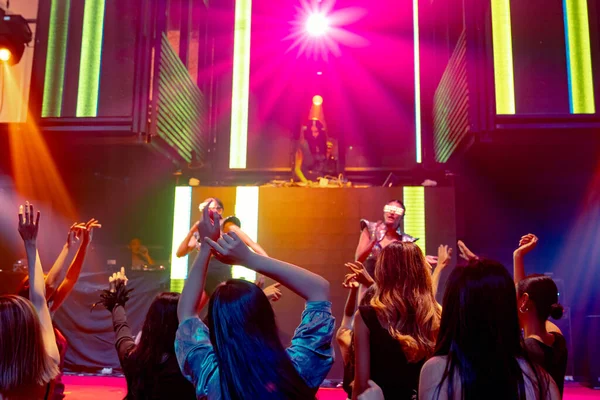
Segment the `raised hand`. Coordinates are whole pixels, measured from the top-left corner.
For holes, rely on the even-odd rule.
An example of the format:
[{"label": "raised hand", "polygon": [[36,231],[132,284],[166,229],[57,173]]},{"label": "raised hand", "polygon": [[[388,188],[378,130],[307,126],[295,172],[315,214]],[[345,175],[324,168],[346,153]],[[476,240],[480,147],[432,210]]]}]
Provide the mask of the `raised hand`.
[{"label": "raised hand", "polygon": [[70,249],[76,244],[80,241],[80,233],[81,227],[78,223],[74,223],[69,229],[67,237],[66,245],[68,249]]},{"label": "raised hand", "polygon": [[527,234],[520,239],[519,246],[514,252],[514,255],[521,256],[525,255],[531,251],[537,246],[538,240],[537,236],[533,234]]},{"label": "raised hand", "polygon": [[235,265],[244,265],[246,260],[253,254],[251,251],[235,232],[230,232],[220,237],[216,242],[209,237],[205,237],[205,243],[209,245],[216,253],[215,256],[225,263]]},{"label": "raised hand", "polygon": [[279,283],[275,283],[263,289],[263,291],[269,300],[269,301],[274,302],[278,301],[282,296],[282,291],[278,288],[282,285]]},{"label": "raised hand", "polygon": [[348,273],[350,274],[346,274],[344,279],[342,283],[343,287],[349,289],[356,289],[359,287],[359,283],[356,280],[356,274],[354,273]]},{"label": "raised hand", "polygon": [[19,209],[19,221],[18,230],[24,242],[35,243],[37,238],[39,228],[40,212],[38,211],[36,215],[34,221],[34,210],[33,206],[26,202],[25,206],[21,205]]},{"label": "raised hand", "polygon": [[354,262],[349,262],[344,265],[355,275],[354,279],[359,283],[369,288],[374,282],[373,278],[369,274],[366,270],[364,266],[361,262],[356,261]]},{"label": "raised hand", "polygon": [[80,230],[82,236],[82,240],[83,244],[87,245],[92,242],[93,234],[93,229],[96,228],[101,228],[102,226],[99,222],[99,221],[93,218],[92,218],[85,224],[79,224],[78,227]]},{"label": "raised hand", "polygon": [[450,249],[448,245],[440,245],[438,248],[438,257],[437,255],[438,266],[443,268],[449,265],[451,260],[453,250],[451,247]]},{"label": "raised hand", "polygon": [[440,257],[436,256],[426,255],[425,258],[428,264],[429,263],[430,265],[434,265],[438,264],[438,258]]},{"label": "raised hand", "polygon": [[127,286],[128,279],[126,276],[124,266],[123,268],[122,266],[120,271],[112,274],[109,278],[109,287],[111,292],[114,292],[116,290],[117,286],[123,285]]},{"label": "raised hand", "polygon": [[[200,239],[209,238],[214,241],[218,240],[221,235],[221,229],[220,222],[221,216],[217,213],[211,211],[208,206],[202,209],[203,216],[197,227]],[[210,198],[209,203],[213,200]]]},{"label": "raised hand", "polygon": [[468,248],[463,241],[459,240],[457,244],[459,249],[460,254],[458,255],[464,259],[468,261],[477,260],[479,257],[470,250]]}]

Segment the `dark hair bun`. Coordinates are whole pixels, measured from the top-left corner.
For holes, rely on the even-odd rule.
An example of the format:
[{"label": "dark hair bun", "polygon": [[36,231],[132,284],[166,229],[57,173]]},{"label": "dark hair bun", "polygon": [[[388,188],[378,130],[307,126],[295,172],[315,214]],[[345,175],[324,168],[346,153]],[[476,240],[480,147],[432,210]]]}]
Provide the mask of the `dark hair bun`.
[{"label": "dark hair bun", "polygon": [[553,319],[557,320],[561,319],[563,315],[564,309],[562,305],[558,303],[556,303],[551,306],[550,315]]}]

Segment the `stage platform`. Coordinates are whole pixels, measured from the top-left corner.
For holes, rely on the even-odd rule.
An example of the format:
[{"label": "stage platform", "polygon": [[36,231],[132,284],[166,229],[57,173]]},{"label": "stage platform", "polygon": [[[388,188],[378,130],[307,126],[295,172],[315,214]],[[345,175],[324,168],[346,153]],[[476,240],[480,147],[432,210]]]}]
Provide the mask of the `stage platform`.
[{"label": "stage platform", "polygon": [[[99,399],[108,400],[120,400],[124,398],[126,394],[126,383],[124,378],[91,376],[81,376],[69,375],[64,377],[66,400],[95,400]],[[586,388],[576,383],[566,383],[563,400],[600,400],[600,391]],[[346,394],[342,389],[326,388],[321,388],[318,393],[317,400],[346,400]]]}]

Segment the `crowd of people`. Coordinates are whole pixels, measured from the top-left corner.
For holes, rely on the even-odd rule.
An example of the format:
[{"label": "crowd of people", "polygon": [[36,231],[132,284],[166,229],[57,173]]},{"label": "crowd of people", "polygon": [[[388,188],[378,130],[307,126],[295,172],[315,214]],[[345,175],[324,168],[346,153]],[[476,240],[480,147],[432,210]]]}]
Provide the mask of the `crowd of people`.
[{"label": "crowd of people", "polygon": [[[182,293],[160,293],[150,305],[140,334],[135,338],[127,322],[125,307],[131,293],[124,269],[112,275],[99,303],[112,313],[116,349],[127,383],[127,399],[313,399],[334,362],[334,335],[340,347],[344,368],[343,387],[351,400],[411,399],[561,399],[568,354],[564,337],[549,318],[559,319],[563,312],[554,280],[544,275],[526,275],[524,259],[539,241],[532,233],[522,237],[515,251],[513,276],[498,262],[479,258],[460,240],[457,247],[465,265],[455,267],[448,277],[441,305],[436,300],[441,273],[449,266],[453,251],[446,245],[439,246],[437,257],[426,257],[411,236],[399,229],[407,208],[397,199],[385,204],[383,222],[361,221],[361,234],[355,260],[346,264],[347,274],[341,284],[349,290],[342,320],[336,333],[330,298],[330,282],[309,270],[270,257],[242,232],[240,220],[222,217],[223,205],[218,199],[207,199],[201,206],[202,215],[179,248],[180,255],[198,251]],[[20,209],[18,230],[24,242],[28,265],[28,277],[19,295],[0,295],[0,400],[63,398],[59,383],[65,347],[61,335],[52,325],[52,315],[68,295],[77,280],[94,228],[101,227],[96,220],[72,226],[64,252],[45,278],[36,250],[40,216],[29,203]],[[282,345],[271,302],[281,298],[280,284],[304,299],[306,304],[289,347]],[[235,279],[221,272],[231,265],[242,265],[257,272],[257,282]],[[64,267],[66,256],[77,241],[80,245],[68,270]],[[263,276],[277,282],[264,289]]]}]

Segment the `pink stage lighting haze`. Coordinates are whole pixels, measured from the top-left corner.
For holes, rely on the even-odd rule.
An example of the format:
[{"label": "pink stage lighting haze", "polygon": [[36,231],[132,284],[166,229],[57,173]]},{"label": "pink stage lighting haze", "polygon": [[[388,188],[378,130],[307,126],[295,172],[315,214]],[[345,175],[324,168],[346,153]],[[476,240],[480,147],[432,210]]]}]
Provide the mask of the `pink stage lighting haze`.
[{"label": "pink stage lighting haze", "polygon": [[306,30],[310,36],[322,36],[326,34],[329,29],[329,21],[327,17],[323,14],[318,13],[314,13],[309,15],[307,19],[306,26]]}]

